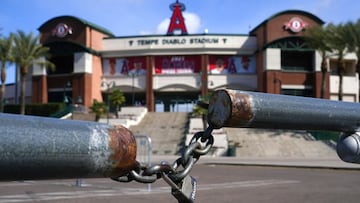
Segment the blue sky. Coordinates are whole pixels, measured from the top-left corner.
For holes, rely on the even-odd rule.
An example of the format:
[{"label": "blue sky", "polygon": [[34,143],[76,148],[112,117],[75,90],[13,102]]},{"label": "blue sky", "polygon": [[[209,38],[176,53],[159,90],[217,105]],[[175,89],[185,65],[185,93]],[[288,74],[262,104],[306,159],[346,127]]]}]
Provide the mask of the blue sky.
[{"label": "blue sky", "polygon": [[[91,22],[99,25],[108,29],[116,36],[128,36],[148,34],[165,34],[172,13],[168,6],[176,0],[59,0],[1,0],[0,9],[0,32],[3,36],[7,36],[11,32],[16,32],[16,30],[38,33],[37,29],[45,22],[52,18],[63,15],[70,15],[82,18]],[[269,17],[278,12],[291,9],[297,9],[306,11],[312,13],[327,23],[331,22],[336,24],[341,22],[354,21],[360,18],[360,1],[354,0],[273,0],[205,0],[179,0],[186,5],[186,9],[184,13],[187,29],[190,34],[203,33],[206,28],[210,34],[226,33],[237,34],[246,34],[253,28]],[[14,76],[9,72],[8,82],[12,82]]]}]

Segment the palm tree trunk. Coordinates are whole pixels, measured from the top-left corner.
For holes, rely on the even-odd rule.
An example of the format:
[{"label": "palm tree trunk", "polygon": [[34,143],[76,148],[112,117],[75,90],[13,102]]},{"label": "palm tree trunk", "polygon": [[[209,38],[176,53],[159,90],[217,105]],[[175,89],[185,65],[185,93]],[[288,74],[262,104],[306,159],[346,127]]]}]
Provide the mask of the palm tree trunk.
[{"label": "palm tree trunk", "polygon": [[339,77],[339,96],[338,94],[339,101],[343,101],[343,74],[340,74]]},{"label": "palm tree trunk", "polygon": [[[5,84],[6,76],[5,67],[2,67],[1,70],[1,82],[2,82],[0,94],[0,112],[3,112],[4,110],[4,104],[5,88]],[[5,66],[4,63],[3,66]]]},{"label": "palm tree trunk", "polygon": [[20,94],[20,114],[25,115],[25,95],[26,79],[26,74],[21,74],[20,79],[21,84],[19,85],[21,85]]},{"label": "palm tree trunk", "polygon": [[99,122],[99,121],[101,117],[99,114],[95,113],[95,122]]},{"label": "palm tree trunk", "polygon": [[[356,71],[358,74],[358,79],[360,82],[360,60],[358,60],[356,66]],[[360,88],[359,91],[359,100],[358,100],[360,103]],[[360,53],[359,56],[356,57],[359,59],[360,59]]]},{"label": "palm tree trunk", "polygon": [[344,66],[342,59],[339,59],[338,62],[338,70],[339,80],[339,84],[338,97],[339,101],[343,101],[343,78],[345,69]]},{"label": "palm tree trunk", "polygon": [[115,115],[118,120],[119,117],[120,105],[116,105],[115,110],[116,108],[115,113]]},{"label": "palm tree trunk", "polygon": [[321,66],[322,77],[321,84],[321,98],[325,98],[326,84],[326,78],[327,68],[328,70],[327,65],[326,59],[324,56],[321,63]]}]

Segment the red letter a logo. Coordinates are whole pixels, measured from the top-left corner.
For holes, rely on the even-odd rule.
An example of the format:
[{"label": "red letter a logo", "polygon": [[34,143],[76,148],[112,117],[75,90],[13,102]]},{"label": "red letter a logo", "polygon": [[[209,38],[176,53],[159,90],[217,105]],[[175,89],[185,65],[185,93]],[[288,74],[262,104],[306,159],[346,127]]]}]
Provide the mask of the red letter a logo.
[{"label": "red letter a logo", "polygon": [[173,10],[173,14],[171,18],[170,24],[167,33],[168,35],[172,35],[174,34],[174,30],[181,30],[181,34],[187,34],[186,25],[185,27],[184,19],[182,15],[181,8],[184,10],[185,7],[184,4],[179,4],[177,0],[175,4],[173,7],[173,3],[171,6]]}]

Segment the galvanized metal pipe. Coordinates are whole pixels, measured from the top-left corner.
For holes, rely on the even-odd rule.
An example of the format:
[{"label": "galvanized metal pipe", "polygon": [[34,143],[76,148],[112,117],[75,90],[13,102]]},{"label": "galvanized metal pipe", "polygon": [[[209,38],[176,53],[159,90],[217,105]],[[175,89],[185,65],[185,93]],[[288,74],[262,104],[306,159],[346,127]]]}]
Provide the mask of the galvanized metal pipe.
[{"label": "galvanized metal pipe", "polygon": [[126,128],[119,126],[116,127],[94,122],[79,121],[29,116],[23,116],[8,114],[0,114],[0,181],[11,180],[74,178],[99,177],[117,177],[125,174],[136,166],[136,141],[132,133]]},{"label": "galvanized metal pipe", "polygon": [[358,130],[360,125],[360,106],[358,103],[334,101],[323,99],[272,94],[253,92],[249,92],[234,90],[219,90],[214,93],[210,99],[208,111],[208,123],[216,128],[227,127],[237,127],[260,128],[276,129],[303,130],[321,130],[336,131],[352,133]]}]

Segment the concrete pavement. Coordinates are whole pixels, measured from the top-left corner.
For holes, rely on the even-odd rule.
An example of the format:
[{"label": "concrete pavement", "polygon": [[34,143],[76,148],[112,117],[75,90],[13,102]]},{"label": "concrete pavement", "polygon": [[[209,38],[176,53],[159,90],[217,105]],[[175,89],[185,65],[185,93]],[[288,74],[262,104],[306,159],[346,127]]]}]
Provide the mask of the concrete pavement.
[{"label": "concrete pavement", "polygon": [[[218,157],[202,156],[196,164],[202,164],[209,165],[213,164],[224,165],[261,166],[286,167],[309,168],[319,168],[355,170],[360,169],[360,164],[356,164],[348,163],[344,162],[337,157],[305,158],[289,158],[277,157],[269,158],[259,157],[255,158],[253,157],[249,158],[243,157]],[[156,164],[162,161],[166,161],[172,163],[180,156],[152,156],[152,163]]]},{"label": "concrete pavement", "polygon": [[[360,193],[358,177],[360,170],[338,170],[316,169],[299,168],[247,166],[227,165],[213,165],[197,164],[191,172],[191,175],[197,179],[198,183],[197,193],[195,202],[201,202],[212,203],[218,202],[227,203],[240,202],[263,203],[273,202],[284,203],[290,202],[295,203],[312,202],[321,203],[358,202]],[[0,183],[0,202],[30,202],[73,203],[122,202],[133,203],[156,202],[169,202],[174,203],[178,201],[170,194],[170,186],[161,179],[152,184],[151,191],[148,191],[146,185],[137,182],[121,183],[105,178],[85,179],[81,187],[75,186],[75,179],[36,181],[6,182]]]}]

